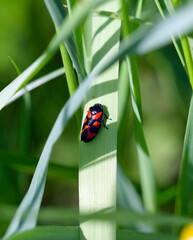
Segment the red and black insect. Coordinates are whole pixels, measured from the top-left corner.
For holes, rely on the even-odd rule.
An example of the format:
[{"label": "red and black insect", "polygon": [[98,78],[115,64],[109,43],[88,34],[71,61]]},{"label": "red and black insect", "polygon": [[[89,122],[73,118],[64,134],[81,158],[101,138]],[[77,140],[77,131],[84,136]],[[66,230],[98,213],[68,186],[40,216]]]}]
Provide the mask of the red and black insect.
[{"label": "red and black insect", "polygon": [[109,119],[105,113],[103,111],[103,106],[100,104],[95,104],[95,105],[89,108],[86,118],[85,118],[81,133],[81,141],[88,142],[89,142],[95,138],[101,127],[102,122],[103,124],[103,126],[107,129],[108,129],[105,124],[105,121],[104,116],[108,119]]}]

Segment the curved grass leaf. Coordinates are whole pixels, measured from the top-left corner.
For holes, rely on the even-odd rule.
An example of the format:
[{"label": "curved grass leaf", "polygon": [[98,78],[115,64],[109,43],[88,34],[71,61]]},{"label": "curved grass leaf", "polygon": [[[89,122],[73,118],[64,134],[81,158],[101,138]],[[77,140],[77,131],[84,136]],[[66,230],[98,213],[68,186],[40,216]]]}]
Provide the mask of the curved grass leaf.
[{"label": "curved grass leaf", "polygon": [[[172,34],[177,36],[179,30],[184,33],[184,32],[192,29],[193,25],[193,17],[192,13],[193,9],[193,4],[190,4],[163,22],[160,22],[146,31],[142,30],[137,31],[130,40],[126,39],[120,46],[119,52],[115,52],[110,59],[107,59],[101,67],[96,67],[94,72],[88,77],[85,80],[62,109],[58,117],[50,134],[40,158],[39,162],[34,175],[29,189],[15,215],[4,239],[16,232],[32,228],[36,225],[36,220],[40,205],[44,189],[48,164],[53,145],[55,143],[62,133],[64,128],[69,120],[84,100],[87,91],[93,79],[119,59],[123,58],[127,54],[143,54],[160,47],[163,46],[171,41],[170,36]],[[42,67],[52,55],[63,40],[69,36],[72,30],[70,27],[75,27],[86,15],[89,9],[93,6],[91,2],[88,2],[91,4],[81,5],[82,8],[76,8],[75,14],[77,14],[76,19],[71,19],[71,21],[64,22],[61,29],[67,28],[66,31],[61,31],[59,35],[52,41],[48,49],[52,54],[47,53],[42,56],[14,81],[0,93],[0,107],[2,108],[4,105],[10,98],[22,85],[26,81]]]},{"label": "curved grass leaf", "polygon": [[0,92],[0,109],[2,109],[12,96],[23,86],[35,76],[44,66],[52,57],[56,52],[60,45],[64,40],[68,39],[72,33],[73,29],[77,27],[80,23],[87,15],[90,10],[102,2],[102,0],[97,0],[93,1],[89,0],[87,0],[78,4],[77,4],[75,8],[74,8],[70,18],[65,19],[60,28],[58,34],[54,36],[44,53],[29,67],[19,76],[14,80],[5,88]]},{"label": "curved grass leaf", "polygon": [[[181,45],[179,41],[174,39],[174,38],[171,34],[172,41],[176,50],[180,60],[185,71],[187,74],[187,68],[186,66],[184,57]],[[165,15],[160,3],[159,0],[154,0],[161,15],[163,19],[165,19]],[[167,8],[169,13],[170,12],[172,11],[172,13],[174,12],[172,7],[172,10],[171,8],[172,3],[171,2],[167,4],[166,5]],[[169,5],[170,7],[170,9],[168,9]],[[165,3],[167,2],[165,1],[164,1]]]},{"label": "curved grass leaf", "polygon": [[14,60],[9,56],[9,58],[11,61],[16,70],[18,76],[19,75],[21,74],[21,72]]},{"label": "curved grass leaf", "polygon": [[[64,41],[64,43],[71,58],[75,68],[80,80],[81,83],[87,75],[78,49],[76,45],[74,40],[73,35],[71,37]],[[59,29],[64,20],[66,16],[66,14],[63,6],[61,0],[44,0],[45,3],[48,9],[54,23],[57,29]]]},{"label": "curved grass leaf", "polygon": [[65,71],[63,67],[62,67],[47,74],[42,77],[41,77],[26,85],[25,88],[20,89],[7,103],[5,106],[13,102],[25,94],[25,89],[29,92],[50,81],[66,73],[65,72]]},{"label": "curved grass leaf", "polygon": [[179,179],[178,190],[177,203],[176,207],[177,213],[184,215],[191,215],[193,212],[193,206],[192,202],[193,196],[193,173],[192,175],[193,169],[193,120],[192,122],[193,116],[193,97],[190,104],[189,113],[186,130],[184,143],[183,152],[182,162],[180,174]]},{"label": "curved grass leaf", "polygon": [[[193,5],[192,3],[178,11],[172,16],[163,21],[158,22],[155,26],[145,29],[140,29],[130,38],[124,40],[120,46],[120,51],[116,54],[108,61],[103,66],[98,72],[98,74],[106,69],[110,66],[116,61],[121,59],[127,54],[144,54],[166,45],[168,43],[171,41],[171,35],[178,37],[179,30],[183,34],[189,31],[193,28],[193,17],[192,13],[193,9]],[[95,1],[95,4],[89,1],[89,4],[78,6],[74,9],[72,16],[70,19],[64,21],[62,25],[58,36],[54,37],[45,53],[44,53],[27,69],[17,78],[12,82],[4,89],[0,93],[0,109],[2,109],[12,96],[25,84],[46,64],[56,51],[60,44],[63,40],[68,38],[72,32],[72,31],[81,21],[85,17],[88,12],[93,6],[102,1]]]}]

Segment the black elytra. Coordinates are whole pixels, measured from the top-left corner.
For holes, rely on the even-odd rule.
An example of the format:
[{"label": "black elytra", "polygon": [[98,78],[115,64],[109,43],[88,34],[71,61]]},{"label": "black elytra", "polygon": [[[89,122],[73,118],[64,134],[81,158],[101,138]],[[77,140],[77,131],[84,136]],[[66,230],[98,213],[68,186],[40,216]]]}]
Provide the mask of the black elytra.
[{"label": "black elytra", "polygon": [[96,136],[100,129],[102,124],[107,130],[108,128],[107,126],[106,128],[105,122],[104,115],[106,119],[111,119],[107,117],[107,116],[103,111],[103,106],[100,104],[98,103],[89,108],[87,115],[84,121],[81,133],[81,141],[83,141],[86,143],[87,143],[93,140]]}]

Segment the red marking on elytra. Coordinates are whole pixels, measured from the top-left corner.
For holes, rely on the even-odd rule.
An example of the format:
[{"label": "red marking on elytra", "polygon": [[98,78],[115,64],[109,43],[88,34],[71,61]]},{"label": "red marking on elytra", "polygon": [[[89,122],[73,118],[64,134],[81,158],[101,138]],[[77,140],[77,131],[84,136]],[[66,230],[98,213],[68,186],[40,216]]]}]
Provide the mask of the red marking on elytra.
[{"label": "red marking on elytra", "polygon": [[89,129],[88,128],[87,137],[89,139],[90,139],[94,137],[95,135],[96,137],[96,133],[91,133]]},{"label": "red marking on elytra", "polygon": [[87,121],[87,118],[85,118],[84,123],[88,122]]},{"label": "red marking on elytra", "polygon": [[84,128],[81,132],[82,135],[83,133],[86,129],[90,128],[91,127],[87,125],[86,124]]},{"label": "red marking on elytra", "polygon": [[87,116],[89,117],[87,118],[91,118],[91,112],[89,108],[88,112]]},{"label": "red marking on elytra", "polygon": [[103,112],[100,112],[92,116],[92,119],[99,119],[101,117],[102,113]]},{"label": "red marking on elytra", "polygon": [[99,124],[101,123],[97,121],[92,124],[97,128],[99,128],[101,124]]}]

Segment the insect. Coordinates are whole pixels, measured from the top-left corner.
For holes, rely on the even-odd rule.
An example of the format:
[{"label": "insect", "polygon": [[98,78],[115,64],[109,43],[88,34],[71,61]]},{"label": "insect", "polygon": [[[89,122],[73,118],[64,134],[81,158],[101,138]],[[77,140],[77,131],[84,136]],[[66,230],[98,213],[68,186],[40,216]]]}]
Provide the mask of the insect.
[{"label": "insect", "polygon": [[92,141],[95,137],[99,131],[101,127],[102,122],[103,124],[103,125],[107,130],[108,128],[107,126],[106,128],[104,116],[107,118],[105,119],[111,119],[107,117],[107,116],[103,111],[103,106],[100,104],[98,103],[93,106],[89,108],[86,118],[85,118],[81,133],[81,141],[83,141],[86,143]]}]

